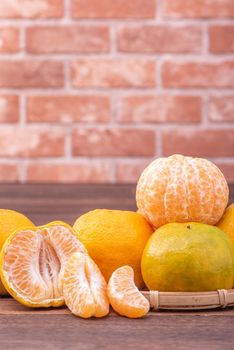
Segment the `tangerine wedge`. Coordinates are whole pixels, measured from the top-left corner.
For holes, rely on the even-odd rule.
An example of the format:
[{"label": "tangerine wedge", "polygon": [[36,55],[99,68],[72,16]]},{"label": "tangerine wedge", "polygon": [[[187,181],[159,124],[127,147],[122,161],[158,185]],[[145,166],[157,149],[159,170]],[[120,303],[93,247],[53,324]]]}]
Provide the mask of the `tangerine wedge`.
[{"label": "tangerine wedge", "polygon": [[126,265],[119,268],[113,272],[109,280],[107,290],[110,303],[114,310],[122,316],[126,316],[130,318],[137,318],[145,316],[148,312],[150,308],[150,305],[148,301],[140,292],[136,286],[134,282],[134,272],[131,267]]},{"label": "tangerine wedge", "polygon": [[3,246],[0,257],[0,271],[2,282],[7,290],[16,300],[25,305],[31,307],[57,307],[64,304],[64,300],[62,292],[62,277],[66,263],[70,256],[75,252],[79,251],[86,254],[86,250],[76,237],[72,228],[67,224],[60,222],[54,222],[44,226],[15,231],[8,239]]},{"label": "tangerine wedge", "polygon": [[109,303],[107,295],[107,287],[106,282],[98,267],[94,262],[87,254],[75,253],[70,258],[66,266],[63,278],[63,294],[65,299],[65,303],[74,315],[84,318],[97,317],[101,317],[106,316],[109,312]]}]

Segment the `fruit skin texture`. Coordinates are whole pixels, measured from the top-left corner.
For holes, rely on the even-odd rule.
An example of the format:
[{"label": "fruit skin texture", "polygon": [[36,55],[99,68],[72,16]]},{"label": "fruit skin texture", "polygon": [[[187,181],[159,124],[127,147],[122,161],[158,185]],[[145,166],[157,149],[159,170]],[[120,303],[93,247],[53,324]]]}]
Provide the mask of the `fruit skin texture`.
[{"label": "fruit skin texture", "polygon": [[153,230],[146,220],[139,214],[135,212],[127,211],[100,209],[96,209],[87,213],[78,218],[73,226],[77,234],[78,239],[84,244],[90,256],[97,264],[106,280],[108,281],[113,271],[119,267],[125,265],[129,265],[134,269],[135,277],[135,283],[139,288],[143,288],[143,283],[140,266],[141,256],[145,245]]},{"label": "fruit skin texture", "polygon": [[[52,230],[56,227],[64,227],[70,231],[71,236],[72,240],[66,244],[66,242],[63,237],[59,249],[59,253],[57,250],[57,257],[62,254],[64,254],[60,261],[61,266],[59,272],[62,277],[63,273],[61,272],[64,264],[65,265],[67,256],[70,256],[78,251],[87,254],[87,251],[83,245],[77,239],[75,232],[71,226],[61,221],[54,221],[42,226],[36,227],[21,228],[12,233],[5,242],[2,248],[0,255],[0,276],[2,280],[4,286],[10,295],[15,299],[22,304],[26,306],[35,308],[48,307],[58,307],[65,304],[63,296],[58,297],[51,299],[38,302],[33,301],[18,293],[12,285],[12,281],[9,280],[4,269],[5,257],[8,251],[12,241],[16,238],[18,234],[24,232],[34,233],[35,235],[39,232],[44,236],[43,232],[47,229],[52,229]],[[20,250],[21,255],[28,257],[30,251],[34,251],[34,247],[31,245],[27,247],[27,239],[23,247],[18,245],[17,250],[17,254]],[[38,285],[33,289],[33,293],[38,293]],[[57,231],[54,238],[59,238],[59,234]],[[37,258],[39,257],[40,253],[38,248]],[[17,255],[17,261],[21,258]],[[39,266],[39,261],[35,263]],[[54,276],[54,271],[52,271],[52,275]],[[21,266],[20,270],[24,270]],[[61,277],[59,282],[61,285]],[[11,257],[11,259],[16,257]],[[45,258],[44,255],[43,262]],[[64,251],[62,252],[62,248]]]},{"label": "fruit skin texture", "polygon": [[141,214],[156,228],[170,222],[188,222],[193,221],[213,225],[217,223],[221,217],[227,205],[229,192],[227,183],[221,171],[211,162],[205,159],[199,158],[185,157],[182,155],[173,155],[167,158],[159,158],[153,161],[142,173],[137,184],[136,195],[137,206]]},{"label": "fruit skin texture", "polygon": [[141,265],[143,278],[145,283],[150,290],[156,290],[170,292],[185,292],[210,291],[220,289],[232,289],[234,282],[234,248],[232,243],[228,236],[217,227],[193,222],[189,223],[171,223],[163,226],[156,230],[147,243],[143,253]]},{"label": "fruit skin texture", "polygon": [[107,290],[108,295],[111,305],[116,312],[123,316],[131,318],[139,318],[145,316],[148,312],[150,308],[150,305],[148,301],[139,291],[134,283],[134,273],[133,269],[129,266],[122,266],[113,272],[110,278],[108,283]]},{"label": "fruit skin texture", "polygon": [[225,210],[224,214],[218,223],[217,226],[218,227],[228,235],[234,244],[234,203],[233,203]]},{"label": "fruit skin texture", "polygon": [[[8,237],[15,231],[20,228],[29,227],[35,227],[35,225],[31,222],[32,221],[22,214],[16,211],[7,209],[0,209],[0,252]],[[8,294],[0,279],[0,295],[4,295]]]}]

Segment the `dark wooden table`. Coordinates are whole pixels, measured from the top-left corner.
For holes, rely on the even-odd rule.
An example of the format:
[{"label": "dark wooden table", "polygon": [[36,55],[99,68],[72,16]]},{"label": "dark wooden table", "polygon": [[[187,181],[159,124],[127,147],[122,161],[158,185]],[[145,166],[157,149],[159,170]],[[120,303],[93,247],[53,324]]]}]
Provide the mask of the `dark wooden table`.
[{"label": "dark wooden table", "polygon": [[[194,312],[151,312],[145,319],[132,320],[121,317],[112,312],[109,316],[103,319],[95,319],[85,320],[77,318],[71,315],[66,308],[54,309],[45,309],[35,310],[26,308],[10,298],[0,298],[0,350],[45,350],[106,349],[110,350],[129,349],[183,349],[216,350],[223,349],[228,350],[234,349],[234,309]],[[128,185],[81,185],[5,185],[0,187],[0,207],[18,210],[29,216],[38,225],[57,219],[63,220],[72,224],[77,216],[89,210],[97,208],[126,209],[135,210],[135,187]],[[234,202],[234,186],[230,186],[231,191],[230,202]]]}]

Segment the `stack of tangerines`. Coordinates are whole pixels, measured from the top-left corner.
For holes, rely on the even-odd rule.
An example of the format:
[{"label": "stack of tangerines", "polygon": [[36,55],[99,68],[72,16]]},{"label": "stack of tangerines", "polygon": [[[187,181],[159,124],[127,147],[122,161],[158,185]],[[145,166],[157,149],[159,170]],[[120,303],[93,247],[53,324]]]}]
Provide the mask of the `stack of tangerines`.
[{"label": "stack of tangerines", "polygon": [[234,238],[234,206],[229,207],[223,216],[228,200],[228,188],[225,178],[219,169],[208,160],[175,155],[168,158],[160,158],[151,163],[143,172],[139,180],[136,192],[137,212],[116,210],[98,209],[87,213],[78,218],[73,227],[61,221],[53,222],[43,226],[37,227],[27,218],[21,214],[10,210],[0,210],[0,269],[2,284],[0,290],[1,295],[7,292],[21,303],[30,307],[57,307],[66,304],[73,314],[84,318],[106,316],[109,312],[109,304],[121,315],[134,318],[146,315],[150,308],[149,301],[138,291],[146,286],[150,289],[164,291],[199,291],[232,288],[234,283],[234,246],[232,242]]}]

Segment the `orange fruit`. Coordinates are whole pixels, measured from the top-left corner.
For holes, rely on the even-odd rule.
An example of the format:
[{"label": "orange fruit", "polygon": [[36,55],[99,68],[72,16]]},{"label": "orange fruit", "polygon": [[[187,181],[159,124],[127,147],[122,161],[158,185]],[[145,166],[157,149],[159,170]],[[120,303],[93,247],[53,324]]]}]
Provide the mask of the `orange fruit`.
[{"label": "orange fruit", "polygon": [[7,290],[16,300],[25,305],[31,307],[42,307],[59,306],[65,303],[62,292],[62,277],[66,263],[70,256],[77,251],[85,253],[86,251],[84,247],[78,240],[73,230],[69,225],[63,224],[50,223],[44,226],[17,230],[10,236],[3,246],[0,257],[0,273],[3,284]]},{"label": "orange fruit", "polygon": [[113,273],[109,280],[107,289],[108,295],[111,305],[116,312],[123,316],[126,316],[130,318],[137,318],[145,316],[148,312],[150,308],[150,305],[148,301],[140,292],[134,283],[134,273],[133,269],[129,266],[122,266],[113,272]]},{"label": "orange fruit", "polygon": [[228,235],[231,239],[234,244],[234,203],[233,203],[225,210],[224,214],[218,223],[217,226],[218,227]]},{"label": "orange fruit", "polygon": [[219,221],[227,205],[229,192],[227,183],[221,171],[211,162],[205,159],[199,158],[185,157],[182,155],[173,155],[167,158],[159,158],[153,161],[142,173],[137,184],[136,195],[137,206],[141,214],[156,228],[170,222],[185,222],[194,221],[214,225]]},{"label": "orange fruit", "polygon": [[84,318],[89,318],[93,316],[98,317],[106,316],[109,312],[109,301],[107,295],[107,287],[106,282],[99,269],[92,259],[86,254],[80,253],[76,253],[71,256],[66,265],[63,280],[63,293],[66,304],[74,315]]},{"label": "orange fruit", "polygon": [[[8,237],[16,230],[23,227],[34,227],[34,224],[25,216],[17,211],[5,209],[0,209],[0,252]],[[4,287],[0,279],[0,295],[8,294]]]},{"label": "orange fruit", "polygon": [[143,287],[143,283],[140,266],[141,256],[145,245],[153,230],[143,216],[135,212],[116,210],[97,209],[87,213],[78,218],[73,226],[77,234],[78,239],[84,244],[87,249],[89,254],[98,266],[107,282],[113,272],[119,267],[125,265],[129,265],[134,269],[135,277],[135,282],[139,288]]},{"label": "orange fruit", "polygon": [[231,241],[227,235],[217,227],[199,223],[192,222],[188,223],[170,223],[163,226],[156,230],[150,238],[147,243],[143,253],[141,266],[144,280],[149,290],[155,290],[169,292],[188,292],[209,291],[221,289],[231,289],[234,284],[234,247]]}]

